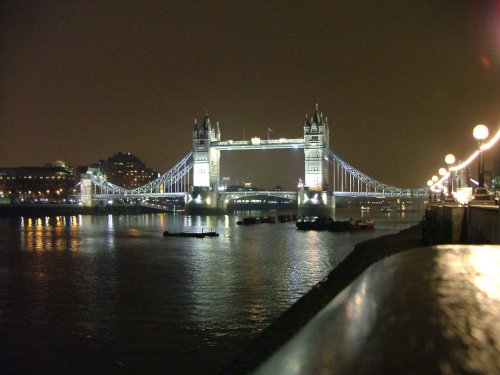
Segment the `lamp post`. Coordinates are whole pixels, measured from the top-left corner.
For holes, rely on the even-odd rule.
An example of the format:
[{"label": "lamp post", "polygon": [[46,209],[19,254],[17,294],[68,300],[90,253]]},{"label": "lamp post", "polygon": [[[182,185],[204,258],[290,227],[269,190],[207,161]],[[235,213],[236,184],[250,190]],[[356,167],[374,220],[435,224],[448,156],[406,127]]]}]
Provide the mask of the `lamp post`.
[{"label": "lamp post", "polygon": [[455,162],[456,160],[454,155],[452,154],[447,154],[445,158],[445,163],[447,164],[448,168],[448,175],[449,173],[447,187],[448,185],[447,191],[448,189],[446,200],[448,202],[455,202],[455,200],[453,196],[452,189],[453,185],[452,184],[452,177],[451,173],[450,168]]},{"label": "lamp post", "polygon": [[[443,167],[438,170],[438,174],[443,178],[446,174],[446,168]],[[441,183],[441,190],[440,199],[443,200],[444,200],[445,196],[444,191],[444,184]]]},{"label": "lamp post", "polygon": [[479,152],[478,159],[478,185],[475,190],[474,195],[473,201],[477,201],[490,202],[491,198],[487,190],[484,186],[484,174],[483,155],[482,151],[481,146],[489,134],[489,130],[485,125],[479,124],[474,127],[473,132],[473,136],[478,143]]},{"label": "lamp post", "polygon": [[427,185],[429,189],[428,193],[429,195],[428,200],[428,204],[430,205],[432,198],[432,192],[431,187],[433,184],[433,183],[432,179],[431,179],[427,181]]},{"label": "lamp post", "polygon": [[[440,178],[436,175],[433,175],[431,179],[433,183],[436,183],[439,179]],[[433,201],[437,201],[436,196],[436,195],[434,192]]]},{"label": "lamp post", "polygon": [[483,157],[481,147],[480,147],[485,139],[489,136],[489,129],[484,125],[480,124],[475,126],[473,130],[473,137],[477,140],[479,148],[478,167],[478,187],[484,187],[484,174]]}]

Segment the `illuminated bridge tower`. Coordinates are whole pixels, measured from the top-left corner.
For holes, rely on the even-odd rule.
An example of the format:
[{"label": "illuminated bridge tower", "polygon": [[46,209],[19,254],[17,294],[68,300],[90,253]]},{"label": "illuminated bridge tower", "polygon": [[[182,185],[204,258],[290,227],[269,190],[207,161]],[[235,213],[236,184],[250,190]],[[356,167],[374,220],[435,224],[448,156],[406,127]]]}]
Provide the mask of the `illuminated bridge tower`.
[{"label": "illuminated bridge tower", "polygon": [[329,166],[327,160],[325,160],[326,153],[325,148],[329,146],[329,131],[327,117],[323,118],[323,114],[318,111],[318,104],[316,104],[315,113],[313,117],[309,119],[307,117],[304,125],[304,145],[305,167],[305,186],[311,191],[324,191],[328,190],[329,176]]},{"label": "illuminated bridge tower", "polygon": [[193,133],[193,190],[188,196],[186,200],[189,208],[209,209],[216,208],[216,193],[218,189],[220,169],[220,150],[210,146],[212,142],[220,141],[221,136],[218,123],[215,129],[212,126],[207,112],[205,115],[203,123],[199,126],[195,123]]},{"label": "illuminated bridge tower", "polygon": [[206,114],[203,123],[199,128],[195,120],[193,134],[193,158],[194,162],[193,171],[193,184],[195,188],[202,188],[198,190],[212,191],[216,191],[218,187],[219,179],[220,150],[210,147],[211,142],[220,141],[220,132],[218,124],[216,129],[211,126],[210,119],[207,112]]},{"label": "illuminated bridge tower", "polygon": [[334,207],[334,200],[329,190],[329,164],[327,159],[326,148],[329,147],[329,130],[327,118],[322,115],[319,111],[318,104],[316,104],[314,116],[311,118],[306,117],[304,125],[304,141],[305,173],[304,187],[300,189],[298,199],[299,210],[308,211],[314,213],[318,212],[327,213]]}]

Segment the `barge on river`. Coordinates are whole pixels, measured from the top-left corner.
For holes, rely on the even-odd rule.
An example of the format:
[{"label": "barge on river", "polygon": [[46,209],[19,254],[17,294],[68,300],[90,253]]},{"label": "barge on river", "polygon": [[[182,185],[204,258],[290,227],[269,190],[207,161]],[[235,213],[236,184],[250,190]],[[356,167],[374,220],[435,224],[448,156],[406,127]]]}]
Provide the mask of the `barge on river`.
[{"label": "barge on river", "polygon": [[168,231],[164,231],[163,234],[166,237],[187,237],[196,238],[215,237],[219,237],[219,233],[212,231],[204,232],[202,229],[202,232],[179,232],[173,233]]},{"label": "barge on river", "polygon": [[318,230],[341,231],[354,231],[359,230],[374,229],[374,223],[372,220],[363,218],[359,219],[352,219],[345,221],[341,221],[335,220],[329,217],[318,217],[314,219],[307,219],[305,218],[299,221],[297,221],[296,226],[298,230]]}]

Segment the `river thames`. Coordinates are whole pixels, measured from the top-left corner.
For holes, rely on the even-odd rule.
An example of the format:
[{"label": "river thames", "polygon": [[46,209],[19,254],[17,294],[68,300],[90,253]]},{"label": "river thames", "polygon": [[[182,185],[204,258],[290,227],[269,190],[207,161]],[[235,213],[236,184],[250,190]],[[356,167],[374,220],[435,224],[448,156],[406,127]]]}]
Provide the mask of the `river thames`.
[{"label": "river thames", "polygon": [[[296,231],[294,223],[261,224],[252,226],[237,226],[236,221],[247,215],[197,216],[158,214],[131,215],[0,218],[0,373],[158,373],[213,374],[222,368],[266,327],[338,265],[353,249],[355,243],[399,231],[421,221],[422,213],[414,212],[386,214],[371,212],[377,226],[374,231],[334,233],[330,232]],[[219,232],[219,238],[167,238],[162,236],[163,231],[197,231],[203,228]],[[337,209],[337,219],[362,215],[359,210]]]}]

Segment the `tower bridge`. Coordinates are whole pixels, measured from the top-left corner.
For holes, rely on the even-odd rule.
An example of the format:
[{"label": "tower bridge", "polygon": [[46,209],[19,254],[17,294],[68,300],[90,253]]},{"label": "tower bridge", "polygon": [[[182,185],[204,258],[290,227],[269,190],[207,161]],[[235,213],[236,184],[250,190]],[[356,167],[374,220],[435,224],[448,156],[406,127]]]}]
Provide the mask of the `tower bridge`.
[{"label": "tower bridge", "polygon": [[[426,196],[426,189],[403,189],[380,182],[362,172],[349,164],[329,148],[329,133],[328,118],[321,113],[316,105],[314,115],[306,118],[303,127],[303,138],[262,139],[255,137],[248,140],[222,140],[219,124],[213,127],[207,112],[201,125],[195,122],[192,134],[192,151],[188,152],[175,166],[163,174],[157,179],[135,189],[128,189],[112,184],[97,170],[90,170],[82,176],[80,187],[82,203],[86,205],[92,205],[94,201],[122,198],[135,198],[139,199],[172,197],[183,198],[188,208],[195,210],[225,210],[231,200],[257,195],[291,199],[297,202],[298,208],[306,211],[327,210],[334,207],[335,196],[396,197]],[[297,191],[289,192],[276,191],[230,192],[221,191],[220,182],[220,151],[269,150],[273,149],[304,149],[304,178],[300,183]]]}]

